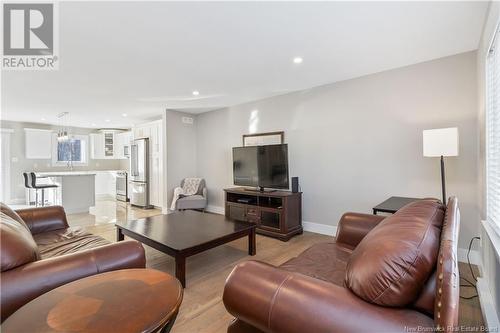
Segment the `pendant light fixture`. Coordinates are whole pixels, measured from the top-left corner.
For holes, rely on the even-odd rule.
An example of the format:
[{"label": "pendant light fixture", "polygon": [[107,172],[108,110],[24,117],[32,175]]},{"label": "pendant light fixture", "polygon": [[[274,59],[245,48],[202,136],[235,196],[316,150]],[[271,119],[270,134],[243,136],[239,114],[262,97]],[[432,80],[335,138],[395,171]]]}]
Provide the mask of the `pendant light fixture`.
[{"label": "pendant light fixture", "polygon": [[67,117],[69,116],[69,112],[63,112],[56,116],[59,120],[60,124],[60,128],[58,129],[57,136],[57,140],[60,142],[64,142],[69,140],[69,136],[67,122]]}]

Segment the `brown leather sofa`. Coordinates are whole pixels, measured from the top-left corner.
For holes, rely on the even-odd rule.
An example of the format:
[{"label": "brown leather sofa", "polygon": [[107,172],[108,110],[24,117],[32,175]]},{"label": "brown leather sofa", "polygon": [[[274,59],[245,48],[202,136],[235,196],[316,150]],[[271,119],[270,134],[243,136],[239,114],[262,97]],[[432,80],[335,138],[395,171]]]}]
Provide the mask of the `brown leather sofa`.
[{"label": "brown leather sofa", "polygon": [[1,318],[2,322],[15,311],[28,302],[54,288],[81,278],[108,271],[131,268],[145,268],[145,256],[144,249],[141,244],[135,241],[126,241],[112,244],[103,238],[86,232],[78,228],[69,228],[63,207],[57,206],[27,209],[14,211],[1,202],[1,240],[0,244],[1,252],[1,274],[0,278],[1,294]]},{"label": "brown leather sofa", "polygon": [[261,262],[247,261],[236,266],[226,281],[223,298],[226,309],[237,318],[229,325],[228,332],[269,332],[278,333],[329,332],[428,332],[437,331],[455,332],[458,325],[459,277],[457,262],[457,244],[459,225],[459,214],[457,198],[451,197],[446,208],[438,200],[426,199],[405,206],[395,214],[386,218],[373,215],[346,213],[340,220],[336,237],[332,242],[317,244],[282,265],[278,268]]}]

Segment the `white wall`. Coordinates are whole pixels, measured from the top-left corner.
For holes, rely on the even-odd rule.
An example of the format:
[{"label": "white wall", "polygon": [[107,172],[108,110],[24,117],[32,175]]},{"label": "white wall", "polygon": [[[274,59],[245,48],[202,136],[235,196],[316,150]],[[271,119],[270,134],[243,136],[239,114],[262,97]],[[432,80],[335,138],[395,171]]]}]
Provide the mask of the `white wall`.
[{"label": "white wall", "polygon": [[[172,200],[174,188],[179,186],[182,179],[188,177],[197,177],[196,150],[196,116],[181,112],[171,110],[167,110],[163,116],[163,123],[166,128],[165,132],[166,148],[166,173],[166,196],[164,195],[167,201],[163,207],[169,207]],[[194,124],[187,124],[182,122],[182,117],[188,117],[193,118]]]},{"label": "white wall", "polygon": [[390,196],[441,197],[439,159],[422,157],[422,129],[457,126],[460,132],[460,156],[446,159],[448,195],[458,196],[462,213],[460,247],[465,248],[470,238],[478,234],[477,171],[478,144],[476,66],[475,51],[454,56],[302,91],[201,114],[196,118],[197,136],[197,175],[206,178],[210,205],[223,206],[223,188],[232,186],[232,166],[231,147],[241,145],[241,135],[252,132],[285,131],[285,139],[289,146],[289,158],[290,176],[299,176],[303,193],[303,217],[305,221],[334,226],[345,211],[370,212],[372,207]]},{"label": "white wall", "polygon": [[[46,125],[35,123],[27,123],[7,121],[1,121],[1,127],[15,130],[11,135],[11,160],[9,161],[11,165],[10,174],[11,172],[11,181],[10,185],[11,189],[11,202],[18,203],[23,203],[25,199],[25,188],[22,173],[34,171],[36,172],[62,170],[67,166],[53,166],[51,159],[26,159],[25,154],[25,133],[24,128],[51,129],[57,129],[57,126]],[[73,166],[74,171],[91,170],[120,170],[120,160],[96,160],[89,157],[87,166]],[[69,133],[76,134],[87,135],[93,131],[91,129],[71,127]]]}]

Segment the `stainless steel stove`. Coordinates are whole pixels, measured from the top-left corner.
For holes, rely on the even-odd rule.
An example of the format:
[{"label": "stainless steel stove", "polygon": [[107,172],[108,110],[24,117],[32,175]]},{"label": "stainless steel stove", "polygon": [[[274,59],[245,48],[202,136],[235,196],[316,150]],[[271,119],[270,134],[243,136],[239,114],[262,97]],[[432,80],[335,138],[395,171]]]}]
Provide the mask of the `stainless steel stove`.
[{"label": "stainless steel stove", "polygon": [[116,184],[116,199],[120,201],[128,202],[129,201],[128,196],[128,177],[127,172],[123,171],[121,171],[117,173]]}]

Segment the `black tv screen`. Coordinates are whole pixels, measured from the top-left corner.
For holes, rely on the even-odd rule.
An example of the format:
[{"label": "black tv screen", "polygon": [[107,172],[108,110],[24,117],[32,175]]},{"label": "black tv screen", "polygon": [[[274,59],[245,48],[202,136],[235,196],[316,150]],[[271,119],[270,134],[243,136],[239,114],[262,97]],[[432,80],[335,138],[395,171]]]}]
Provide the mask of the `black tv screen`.
[{"label": "black tv screen", "polygon": [[287,144],[277,144],[275,145],[254,146],[246,147],[233,147],[233,179],[235,185],[268,188],[289,189],[288,160],[288,155]]}]

